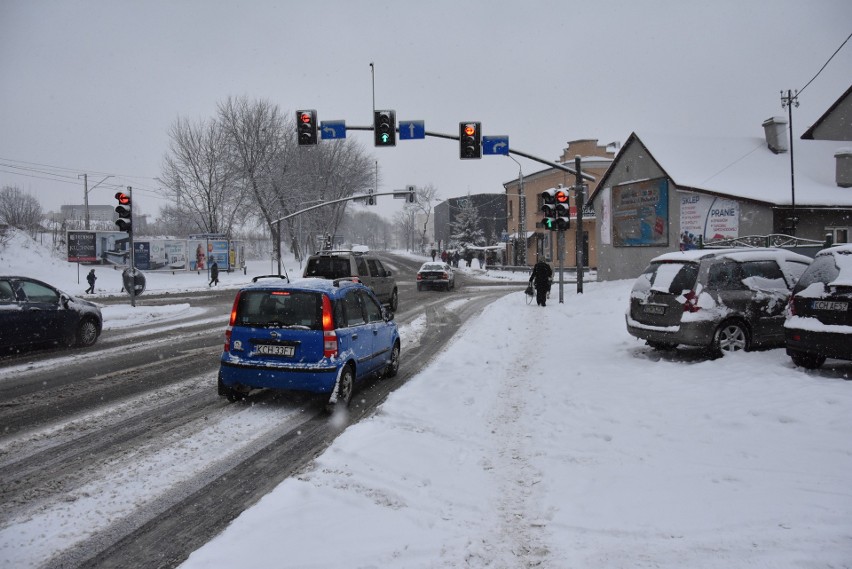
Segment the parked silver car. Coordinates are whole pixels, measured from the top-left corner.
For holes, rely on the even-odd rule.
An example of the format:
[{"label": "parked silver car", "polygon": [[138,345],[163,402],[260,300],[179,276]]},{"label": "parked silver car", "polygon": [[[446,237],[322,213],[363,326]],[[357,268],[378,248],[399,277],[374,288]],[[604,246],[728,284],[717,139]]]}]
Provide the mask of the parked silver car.
[{"label": "parked silver car", "polygon": [[714,355],[762,346],[778,346],[784,343],[785,308],[794,285],[811,262],[811,258],[781,249],[738,248],[734,249],[707,249],[668,253],[655,258],[635,282],[630,295],[630,304],[626,317],[627,331],[657,349],[672,349],[680,345],[705,347]]}]

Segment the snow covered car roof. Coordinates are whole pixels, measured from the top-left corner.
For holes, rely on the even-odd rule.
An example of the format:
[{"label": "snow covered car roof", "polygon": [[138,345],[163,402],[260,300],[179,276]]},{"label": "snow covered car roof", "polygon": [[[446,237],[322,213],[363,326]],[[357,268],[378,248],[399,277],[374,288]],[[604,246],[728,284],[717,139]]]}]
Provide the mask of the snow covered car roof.
[{"label": "snow covered car roof", "polygon": [[702,259],[714,257],[719,258],[729,258],[738,262],[766,259],[774,259],[778,261],[796,261],[811,264],[812,258],[785,249],[773,248],[727,248],[725,249],[698,249],[665,253],[652,259],[651,262],[697,262]]}]

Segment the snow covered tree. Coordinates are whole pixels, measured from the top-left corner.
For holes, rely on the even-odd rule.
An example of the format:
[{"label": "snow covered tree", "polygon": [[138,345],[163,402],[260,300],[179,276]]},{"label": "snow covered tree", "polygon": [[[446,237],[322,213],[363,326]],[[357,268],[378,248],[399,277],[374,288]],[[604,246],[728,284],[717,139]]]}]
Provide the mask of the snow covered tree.
[{"label": "snow covered tree", "polygon": [[480,218],[478,210],[470,199],[465,200],[460,200],[460,208],[455,220],[450,224],[452,241],[462,248],[485,245],[485,238],[482,230],[480,226]]}]

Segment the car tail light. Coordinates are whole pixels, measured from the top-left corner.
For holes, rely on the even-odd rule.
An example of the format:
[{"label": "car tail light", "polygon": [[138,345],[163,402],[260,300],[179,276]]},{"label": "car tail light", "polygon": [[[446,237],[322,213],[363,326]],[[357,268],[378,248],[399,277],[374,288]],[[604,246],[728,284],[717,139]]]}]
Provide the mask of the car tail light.
[{"label": "car tail light", "polygon": [[225,337],[224,352],[230,352],[230,342],[232,333],[232,329],[236,321],[237,311],[239,303],[241,297],[241,293],[238,293],[235,298],[230,316],[229,323],[228,327],[225,332]]},{"label": "car tail light", "polygon": [[796,312],[794,298],[791,294],[791,296],[788,301],[788,307],[787,305],[789,315],[792,316],[796,316]]},{"label": "car tail light", "polygon": [[322,316],[323,338],[323,355],[327,358],[335,357],[338,353],[338,345],[336,333],[334,327],[332,308],[331,301],[327,295],[322,295]]},{"label": "car tail light", "polygon": [[683,311],[693,313],[698,312],[700,309],[697,304],[698,297],[694,290],[689,290],[684,296],[685,300],[683,304]]},{"label": "car tail light", "polygon": [[420,279],[421,281],[423,277],[422,276],[420,273],[417,273],[416,278],[419,282]]},{"label": "car tail light", "polygon": [[443,274],[442,272],[442,279],[449,279],[449,277],[448,273],[444,272]]}]

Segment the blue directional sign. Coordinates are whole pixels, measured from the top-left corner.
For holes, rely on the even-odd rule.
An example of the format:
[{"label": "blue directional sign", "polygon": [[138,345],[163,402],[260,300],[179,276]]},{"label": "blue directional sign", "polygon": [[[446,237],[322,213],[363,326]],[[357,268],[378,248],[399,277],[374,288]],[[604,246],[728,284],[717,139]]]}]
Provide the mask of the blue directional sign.
[{"label": "blue directional sign", "polygon": [[339,139],[346,138],[346,130],[345,121],[341,120],[334,121],[322,121],[320,124],[320,130],[322,139]]},{"label": "blue directional sign", "polygon": [[482,136],[482,153],[486,155],[509,155],[509,136]]},{"label": "blue directional sign", "polygon": [[399,121],[398,126],[399,138],[400,140],[413,139],[425,139],[425,126],[424,121],[420,120],[421,121]]}]

